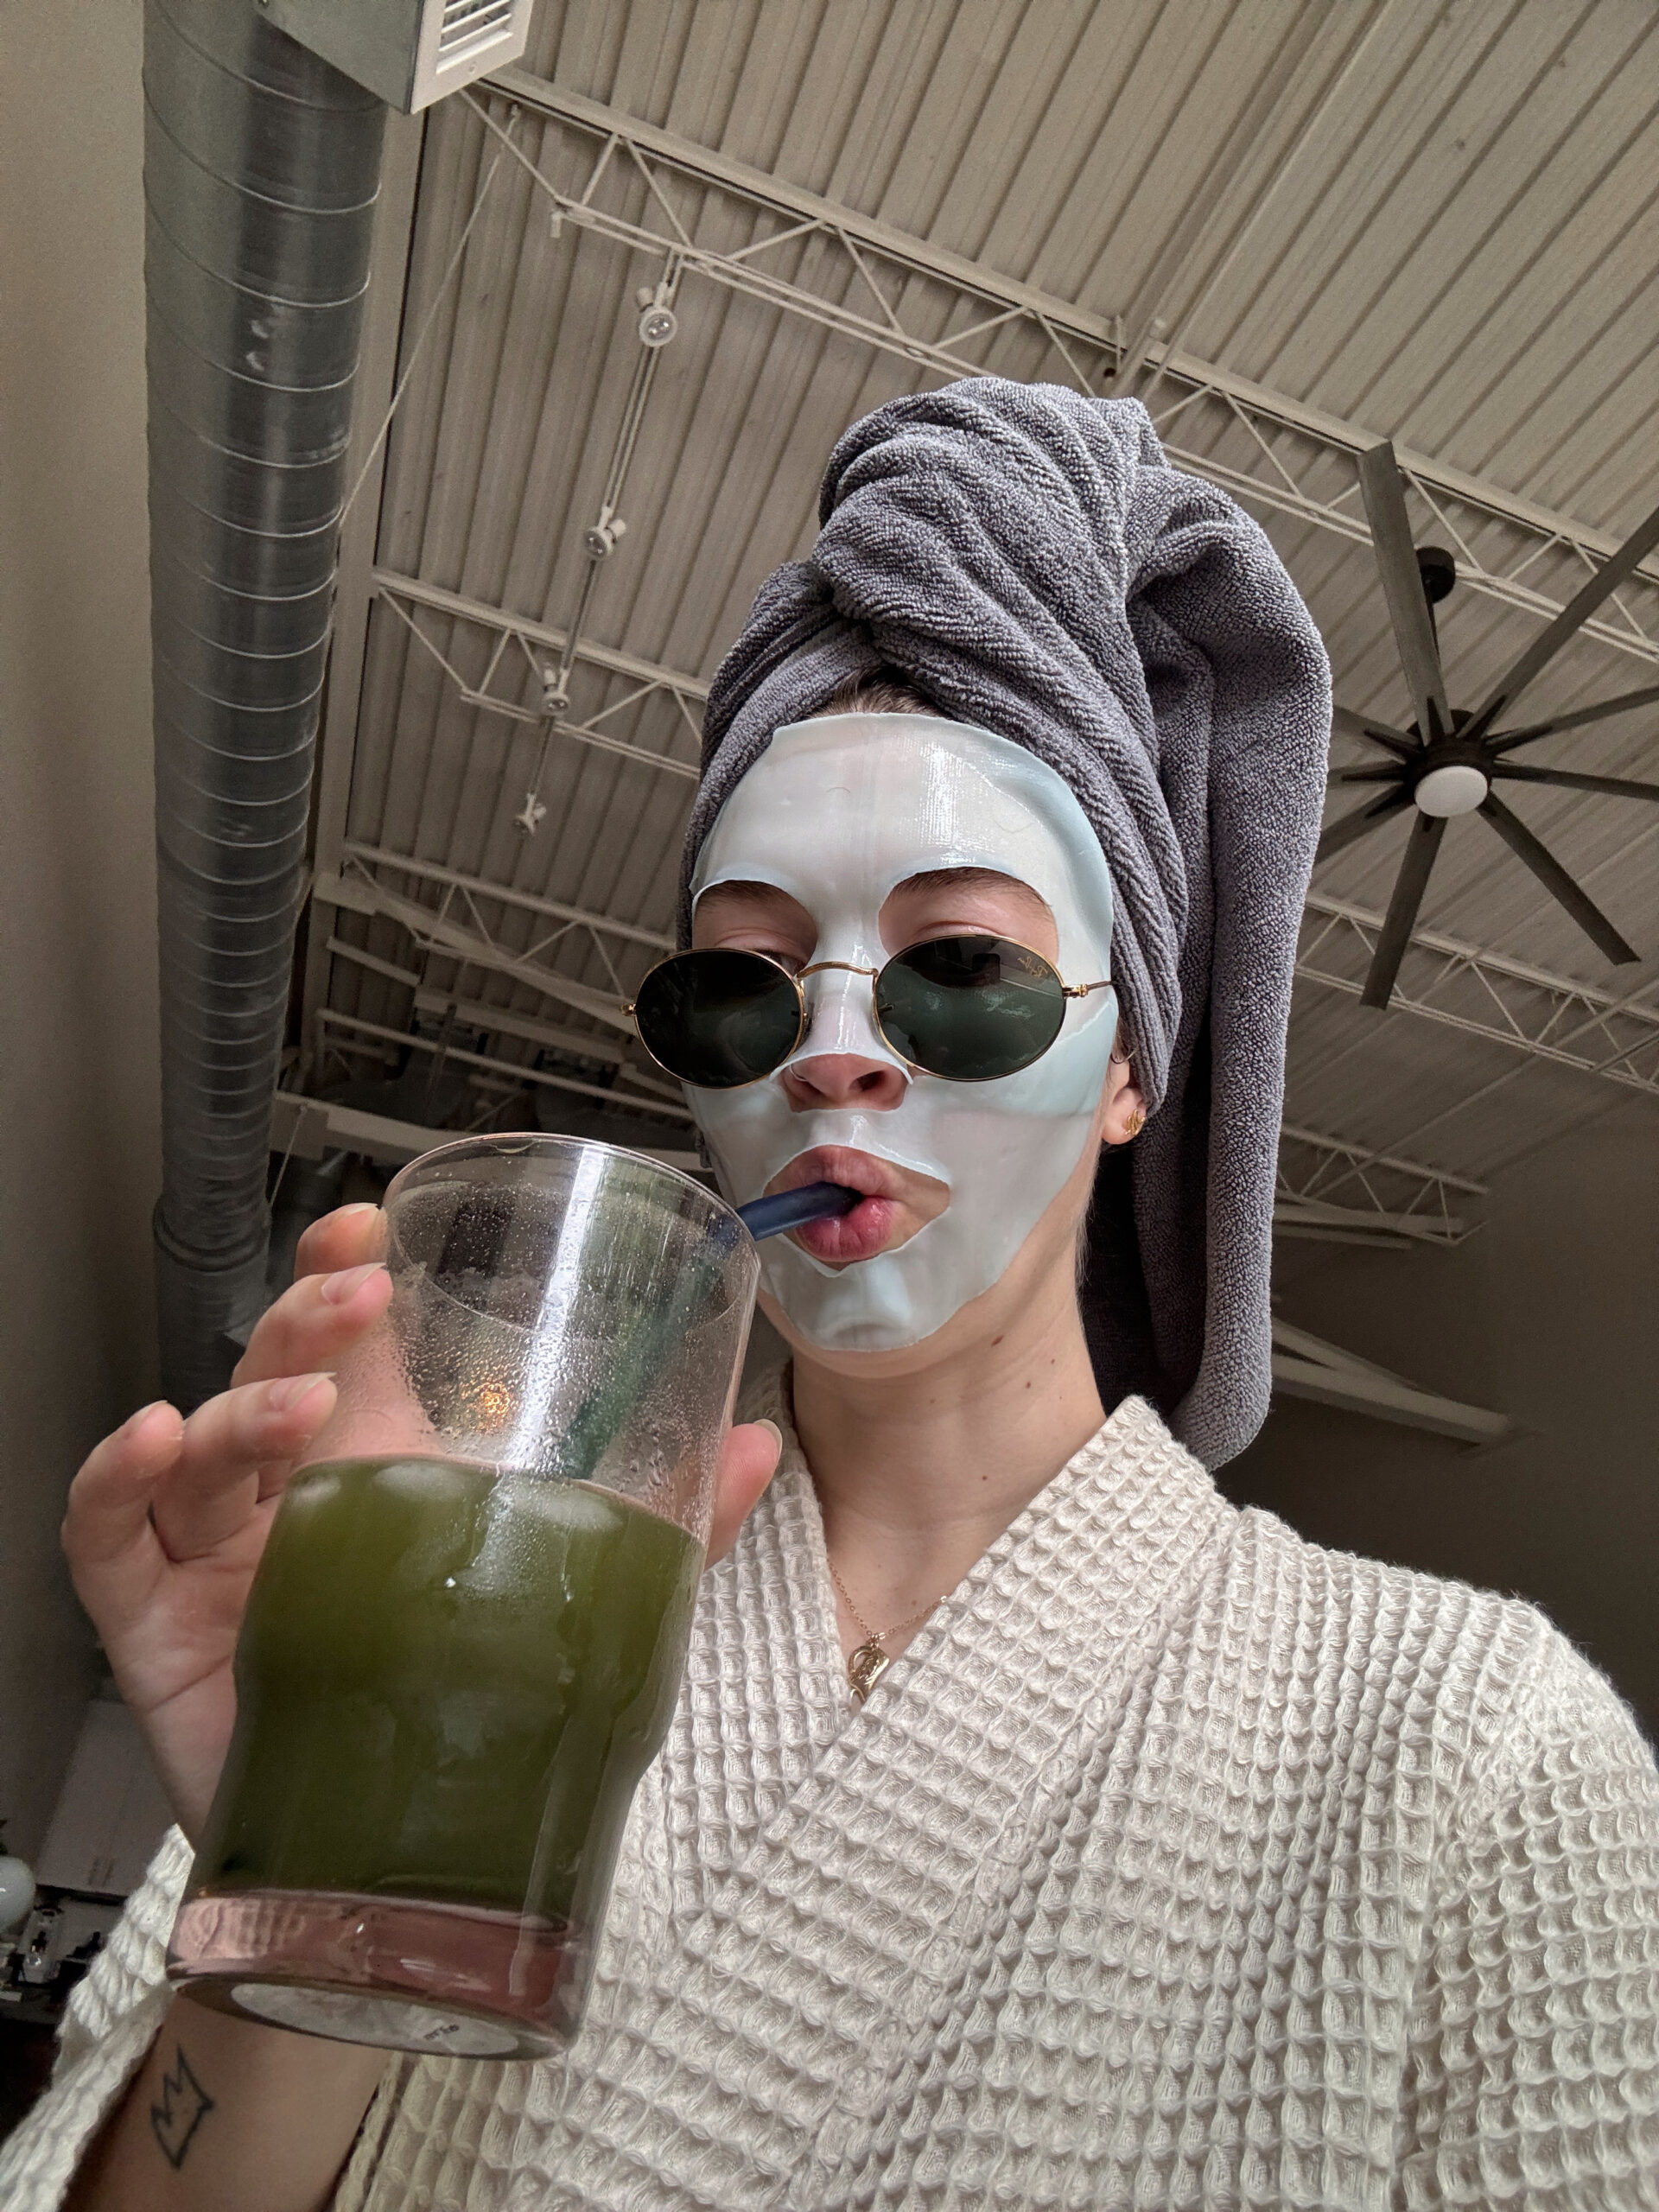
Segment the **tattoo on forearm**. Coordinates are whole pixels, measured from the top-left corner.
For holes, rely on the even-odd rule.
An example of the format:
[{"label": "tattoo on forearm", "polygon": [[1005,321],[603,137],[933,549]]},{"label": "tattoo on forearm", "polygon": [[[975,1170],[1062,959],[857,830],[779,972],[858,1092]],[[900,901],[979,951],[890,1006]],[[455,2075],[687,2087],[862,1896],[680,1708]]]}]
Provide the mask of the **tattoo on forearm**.
[{"label": "tattoo on forearm", "polygon": [[194,2072],[181,2044],[175,2046],[175,2066],[162,2075],[160,2102],[151,2104],[149,2115],[152,2129],[163,2154],[175,2171],[181,2168],[203,2118],[214,2108],[214,2101],[207,2095]]}]

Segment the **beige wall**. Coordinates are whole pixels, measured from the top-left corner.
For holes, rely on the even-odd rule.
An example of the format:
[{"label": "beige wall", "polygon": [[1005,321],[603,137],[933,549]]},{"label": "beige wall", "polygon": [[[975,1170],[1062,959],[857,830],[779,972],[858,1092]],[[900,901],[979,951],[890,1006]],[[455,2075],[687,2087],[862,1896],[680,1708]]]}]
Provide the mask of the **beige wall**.
[{"label": "beige wall", "polygon": [[141,19],[137,0],[10,0],[0,23],[0,1814],[17,1849],[37,1849],[97,1666],[92,1640],[62,1573],[56,1538],[66,1484],[86,1448],[155,1389],[148,1217],[159,1178],[143,368]]},{"label": "beige wall", "polygon": [[1539,1604],[1609,1675],[1659,1740],[1659,1108],[1586,1082],[1585,1127],[1493,1180],[1486,1228],[1454,1250],[1376,1254],[1330,1245],[1281,1244],[1277,1281],[1284,1318],[1434,1389],[1508,1413],[1517,1433],[1484,1451],[1292,1400],[1276,1406],[1260,1440],[1222,1476],[1230,1496],[1268,1506],[1315,1540],[1522,1595]]}]

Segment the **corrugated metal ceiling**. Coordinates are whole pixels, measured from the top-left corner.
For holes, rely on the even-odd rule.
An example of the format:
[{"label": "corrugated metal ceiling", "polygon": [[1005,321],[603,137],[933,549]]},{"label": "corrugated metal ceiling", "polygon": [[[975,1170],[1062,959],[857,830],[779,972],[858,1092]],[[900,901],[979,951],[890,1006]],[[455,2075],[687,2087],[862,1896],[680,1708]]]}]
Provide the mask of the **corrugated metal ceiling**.
[{"label": "corrugated metal ceiling", "polygon": [[[535,74],[1111,320],[1125,339],[1178,347],[1605,532],[1623,535],[1659,494],[1659,311],[1649,275],[1659,244],[1659,21],[1645,0],[548,0],[525,60]],[[429,119],[410,263],[405,345],[428,330],[391,435],[377,559],[384,569],[562,630],[569,626],[639,346],[638,292],[661,264],[566,220],[460,99]],[[681,284],[621,502],[628,532],[600,574],[583,633],[644,660],[707,678],[769,567],[808,548],[818,472],[835,436],[861,411],[938,375],[690,272]],[[537,834],[514,827],[539,747],[534,726],[474,707],[385,600],[372,613],[349,812],[352,839],[666,934],[689,782],[562,735],[550,741]],[[1476,1173],[1596,1107],[1605,1086],[1400,1009],[1379,1019],[1327,987],[1299,985],[1291,1056],[1290,1117],[1363,1142]],[[1623,995],[1652,970],[1612,971],[1482,823],[1458,822],[1446,838],[1421,925]],[[1369,547],[1277,511],[1258,508],[1328,639],[1343,702],[1403,721],[1408,714]],[[1654,952],[1655,807],[1530,790],[1516,806],[1644,953]],[[398,923],[345,912],[340,938],[444,992],[586,1030],[587,1018],[498,973],[416,952]],[[1472,704],[1538,628],[1538,614],[1462,588],[1439,612],[1453,702]],[[1580,639],[1528,696],[1528,716],[1653,681],[1652,664]],[[1659,770],[1651,709],[1551,741],[1530,758],[1627,776]],[[681,177],[664,197],[696,244],[732,253],[777,232],[779,220]],[[613,993],[654,957],[645,943],[575,927],[537,956],[572,982]],[[515,142],[561,189],[579,193],[603,142],[588,131],[520,113]],[[1385,905],[1404,831],[1383,831],[1319,872],[1319,890],[1375,910]],[[339,1014],[404,1029],[415,1011],[409,985],[336,959],[327,1001]],[[660,692],[608,716],[604,730],[645,752],[696,758],[685,714]],[[1179,414],[1178,442],[1247,470],[1261,462],[1239,421],[1206,401]],[[872,296],[822,238],[772,249],[766,264],[831,296]],[[404,607],[470,685],[482,679],[496,639],[476,621]],[[1028,327],[989,334],[976,358],[1006,373],[1065,375],[1064,363]],[[893,305],[935,334],[971,319],[951,288],[912,278]],[[620,155],[598,188],[606,203],[667,233],[671,219]],[[556,923],[484,902],[472,911],[512,951],[541,944]],[[579,662],[571,719],[590,721],[636,687]],[[1559,601],[1585,573],[1557,546],[1537,553],[1525,580]],[[495,667],[493,692],[533,709],[539,684],[515,647]],[[1471,548],[1495,568],[1509,556],[1509,525],[1463,512]],[[1334,454],[1300,476],[1332,499],[1352,484],[1351,464]],[[1182,396],[1146,368],[1134,385],[1159,415]],[[385,885],[431,906],[437,888],[378,869]],[[605,1083],[607,1066],[556,1056],[541,1065]],[[529,1063],[535,1045],[498,1033],[489,1052]],[[1445,542],[1439,519],[1419,505],[1413,527]],[[1652,630],[1659,592],[1632,586]]]}]

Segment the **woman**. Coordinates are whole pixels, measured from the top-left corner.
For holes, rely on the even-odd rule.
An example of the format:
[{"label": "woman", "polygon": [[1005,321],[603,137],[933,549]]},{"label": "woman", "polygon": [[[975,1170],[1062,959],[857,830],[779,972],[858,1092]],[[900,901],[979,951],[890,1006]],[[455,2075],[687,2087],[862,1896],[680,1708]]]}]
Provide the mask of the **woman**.
[{"label": "woman", "polygon": [[[1218,494],[1167,470],[1138,408],[982,379],[894,405],[849,432],[832,460],[814,560],[773,578],[716,685],[686,863],[691,955],[641,991],[643,1033],[680,1075],[732,1196],[832,1173],[865,1192],[857,1211],[767,1258],[766,1305],[793,1355],[733,1433],[680,1710],[630,1823],[585,2029],[567,2058],[536,2065],[392,2059],[168,2005],[159,1951],[188,1859],[175,1838],[80,1995],[56,2085],[0,2165],[10,2206],[166,2208],[973,2205],[1651,2205],[1658,2200],[1659,1777],[1609,1688],[1528,1607],[1321,1551],[1220,1497],[1205,1471],[1248,1440],[1266,1404],[1267,1230],[1296,917],[1317,827],[1327,691],[1318,639],[1262,536]],[[152,1407],[94,1452],[74,1486],[66,1536],[79,1585],[190,1829],[202,1816],[231,1724],[230,1645],[276,1491],[332,1401],[325,1370],[385,1302],[372,1213],[348,1210],[308,1233],[298,1283],[258,1325],[235,1389],[189,1418]]]}]

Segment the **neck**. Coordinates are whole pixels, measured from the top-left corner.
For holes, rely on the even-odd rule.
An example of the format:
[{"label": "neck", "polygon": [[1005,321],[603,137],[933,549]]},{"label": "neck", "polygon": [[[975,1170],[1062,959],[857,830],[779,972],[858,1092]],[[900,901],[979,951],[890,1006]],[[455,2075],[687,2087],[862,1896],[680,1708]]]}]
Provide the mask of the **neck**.
[{"label": "neck", "polygon": [[830,1552],[861,1615],[878,1629],[949,1592],[1033,1498],[1097,1430],[1104,1417],[1083,1332],[1069,1265],[1032,1284],[1006,1280],[993,1293],[1003,1325],[988,1339],[982,1325],[948,1328],[957,1345],[934,1344],[925,1363],[878,1356],[834,1368],[798,1351],[793,1369],[794,1419],[821,1504]]}]

